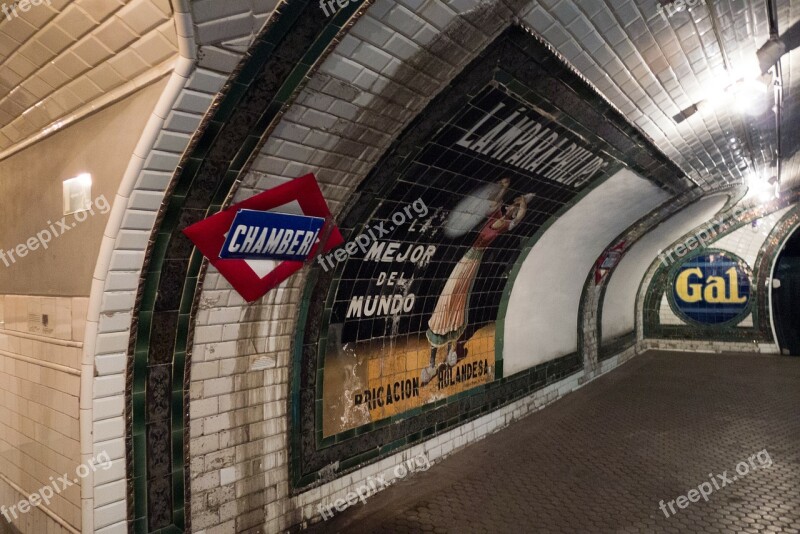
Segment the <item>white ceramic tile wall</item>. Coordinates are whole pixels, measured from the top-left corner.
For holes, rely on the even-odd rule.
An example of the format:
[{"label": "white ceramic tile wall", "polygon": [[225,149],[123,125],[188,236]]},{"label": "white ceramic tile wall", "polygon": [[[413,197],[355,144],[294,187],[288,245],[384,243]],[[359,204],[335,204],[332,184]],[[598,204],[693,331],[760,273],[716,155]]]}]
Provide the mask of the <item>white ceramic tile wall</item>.
[{"label": "white ceramic tile wall", "polygon": [[[645,235],[627,251],[608,281],[601,315],[603,340],[610,340],[633,331],[636,295],[639,289],[638,285],[630,282],[641,280],[653,261],[657,260],[660,251],[686,233],[712,219],[727,200],[727,195],[717,195],[701,199],[662,223]],[[672,313],[667,304],[668,315],[662,315],[662,321],[672,320],[668,314]],[[675,321],[680,320],[672,314]]]},{"label": "white ceramic tile wall", "polygon": [[662,325],[686,325],[687,323],[676,315],[672,310],[669,304],[666,292],[662,297],[659,309],[659,320]]},{"label": "white ceramic tile wall", "polygon": [[[716,249],[730,251],[745,260],[752,269],[759,251],[769,234],[777,223],[794,205],[792,205],[757,220],[757,225],[746,225],[714,242],[711,246]],[[660,323],[666,325],[685,325],[686,323],[674,313],[669,305],[666,294],[664,294],[661,300],[659,315]],[[753,326],[752,313],[736,326],[744,327]]]},{"label": "white ceramic tile wall", "polygon": [[[658,267],[659,263],[654,261],[645,274],[636,299],[637,334],[637,350],[641,351],[649,349],[680,350],[710,352],[750,352],[772,354],[778,353],[778,347],[774,342],[758,343],[744,341],[740,342],[672,340],[645,339],[642,330],[644,297]],[[750,262],[754,262],[760,247],[764,242],[769,232],[786,212],[795,205],[791,205],[760,219],[755,232],[750,224],[743,227],[713,243],[712,247],[733,252]],[[659,320],[663,325],[681,325],[686,323],[670,309],[666,294],[661,299],[659,310]],[[752,313],[738,325],[742,327],[753,326]]]},{"label": "white ceramic tile wall", "polygon": [[131,191],[120,192],[116,199],[112,218],[106,230],[107,244],[112,250],[109,265],[96,271],[92,292],[102,296],[99,306],[89,314],[98,320],[88,322],[87,332],[96,372],[92,387],[93,393],[86,409],[94,427],[92,442],[84,445],[83,455],[95,455],[107,450],[113,461],[113,468],[92,480],[84,501],[84,514],[91,515],[96,533],[113,534],[127,532],[127,520],[124,430],[125,356],[131,333],[130,322],[147,244],[166,189],[181,156],[212,102],[243,55],[241,51],[226,44],[232,40],[248,45],[277,3],[273,0],[249,0],[245,2],[226,2],[194,0],[191,4],[196,39],[189,48],[197,47],[197,60],[185,77],[182,90],[174,102],[160,103],[153,120],[163,119],[153,147],[134,157],[146,160]]},{"label": "white ceramic tile wall", "polygon": [[[80,361],[88,298],[6,295],[0,297],[0,406],[0,495],[9,497],[0,503],[9,506],[24,499],[22,492],[28,495],[51,483],[50,478],[74,473],[80,461],[79,401],[80,379]],[[81,526],[81,507],[79,486],[75,486],[55,496],[47,507],[49,512],[77,531]],[[31,517],[21,515],[14,525],[23,532],[45,532],[37,529],[44,524],[55,529],[55,521],[38,509]]]},{"label": "white ceramic tile wall", "polygon": [[[404,126],[493,36],[510,22],[511,12],[501,8],[463,6],[473,14],[442,34],[440,30],[456,19],[460,6],[429,0],[412,14],[404,2],[378,0],[320,67],[278,125],[237,194],[237,201],[311,171],[316,173],[327,202],[335,212]],[[327,492],[338,491],[356,474],[295,498],[289,497],[286,399],[288,394],[289,351],[303,276],[295,276],[256,305],[248,306],[213,269],[209,269],[204,287],[192,359],[191,417],[192,503],[193,528],[199,532],[234,532],[258,526],[271,533],[303,521],[315,499],[327,498]],[[269,369],[247,372],[256,361]],[[505,423],[502,415],[489,425],[493,429]],[[365,147],[354,153],[351,138]],[[416,52],[412,69],[408,54]],[[468,48],[454,46],[455,42],[468,43]],[[258,414],[246,410],[256,406]]]},{"label": "white ceramic tile wall", "polygon": [[[19,516],[13,521],[13,525],[18,531],[23,533],[48,534],[78,534],[80,531],[70,527],[65,527],[57,522],[50,516],[44,512],[42,508],[33,508],[27,513]],[[0,477],[0,502],[7,506],[17,503],[23,499],[22,494],[14,487],[5,481],[3,477]]]},{"label": "white ceramic tile wall", "polygon": [[580,298],[586,278],[598,257],[613,239],[633,223],[669,198],[669,194],[625,168],[592,191],[552,225],[536,243],[521,267],[509,298],[505,327],[503,358],[504,373],[508,376],[532,366],[576,351]]}]

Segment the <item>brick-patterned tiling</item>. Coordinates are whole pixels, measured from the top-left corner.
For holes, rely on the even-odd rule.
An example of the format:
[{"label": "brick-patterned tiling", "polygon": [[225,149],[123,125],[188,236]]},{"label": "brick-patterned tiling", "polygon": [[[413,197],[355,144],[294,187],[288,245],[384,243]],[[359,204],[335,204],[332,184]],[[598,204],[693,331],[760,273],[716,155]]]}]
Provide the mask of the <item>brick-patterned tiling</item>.
[{"label": "brick-patterned tiling", "polygon": [[[531,416],[369,499],[366,506],[359,505],[310,530],[314,532],[595,532],[711,532],[800,533],[800,423],[797,408],[800,401],[800,358],[650,352]],[[659,508],[659,502],[673,500],[709,479],[709,473],[735,475],[736,465],[766,448],[773,467],[756,469],[710,495],[708,502],[691,503],[668,519]]]},{"label": "brick-patterned tiling", "polygon": [[[0,505],[11,507],[29,494],[50,483],[50,477],[74,472],[80,461],[79,404],[80,382],[80,358],[83,345],[87,299],[83,297],[50,297],[19,295],[0,295]],[[77,530],[81,527],[79,486],[74,486],[52,498],[48,508]],[[14,519],[15,527],[24,532],[43,532],[46,525],[56,525],[39,509]],[[0,534],[5,534],[6,519],[0,515]],[[98,360],[98,369],[108,362]]]}]

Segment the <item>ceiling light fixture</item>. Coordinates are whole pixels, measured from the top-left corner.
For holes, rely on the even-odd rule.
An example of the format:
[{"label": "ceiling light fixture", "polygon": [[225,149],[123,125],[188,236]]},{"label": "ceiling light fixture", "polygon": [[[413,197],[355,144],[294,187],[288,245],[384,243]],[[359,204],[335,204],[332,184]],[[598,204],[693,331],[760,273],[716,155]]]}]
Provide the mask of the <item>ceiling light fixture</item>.
[{"label": "ceiling light fixture", "polygon": [[741,79],[730,86],[727,92],[730,95],[737,110],[741,113],[749,115],[759,115],[765,112],[771,107],[772,103],[768,96],[769,90],[768,86],[758,79]]},{"label": "ceiling light fixture", "polygon": [[771,201],[779,196],[777,177],[772,177],[768,179],[764,179],[757,172],[751,172],[748,176],[746,181],[748,189],[746,198],[754,198],[763,204]]},{"label": "ceiling light fixture", "polygon": [[698,112],[703,112],[708,109],[726,107],[733,105],[735,109],[741,113],[749,115],[759,115],[769,110],[772,104],[768,98],[769,86],[768,76],[753,79],[741,78],[723,87],[712,89],[709,96],[682,110],[672,118],[679,124]]}]

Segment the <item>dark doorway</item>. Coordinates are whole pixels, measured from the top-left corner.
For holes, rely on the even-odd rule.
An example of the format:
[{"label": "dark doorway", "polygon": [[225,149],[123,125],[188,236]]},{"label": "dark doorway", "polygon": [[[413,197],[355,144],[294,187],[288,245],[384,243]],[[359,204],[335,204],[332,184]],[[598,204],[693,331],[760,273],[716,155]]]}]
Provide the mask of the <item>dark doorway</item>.
[{"label": "dark doorway", "polygon": [[777,260],[773,277],[773,282],[772,297],[773,315],[776,333],[782,354],[800,355],[800,232],[795,231],[787,241]]}]

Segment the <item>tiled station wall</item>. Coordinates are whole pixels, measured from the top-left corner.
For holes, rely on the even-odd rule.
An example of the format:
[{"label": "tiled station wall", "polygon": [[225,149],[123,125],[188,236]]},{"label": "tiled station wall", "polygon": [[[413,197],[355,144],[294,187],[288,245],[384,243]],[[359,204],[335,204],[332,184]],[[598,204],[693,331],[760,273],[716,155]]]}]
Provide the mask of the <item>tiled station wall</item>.
[{"label": "tiled station wall", "polygon": [[[132,160],[145,159],[132,191],[106,194],[108,201],[123,209],[112,211],[112,222],[105,234],[114,252],[108,263],[96,271],[92,291],[103,294],[87,330],[87,298],[57,299],[21,296],[5,296],[5,329],[0,332],[0,405],[5,412],[0,421],[11,421],[13,429],[0,426],[0,504],[16,503],[24,497],[16,488],[28,493],[41,488],[50,476],[74,472],[81,459],[108,452],[113,464],[109,471],[100,470],[85,480],[85,489],[76,484],[55,499],[52,512],[70,527],[61,527],[57,520],[36,509],[16,520],[13,526],[24,532],[78,532],[82,529],[81,498],[91,498],[91,507],[84,502],[83,518],[91,517],[93,533],[127,532],[126,480],[124,429],[125,347],[130,336],[131,316],[148,238],[166,188],[181,155],[218,92],[274,8],[276,0],[260,0],[256,2],[188,2],[194,35],[184,36],[192,41],[183,48],[198,55],[187,76],[185,88],[167,108],[160,104],[153,119],[166,121],[155,142],[145,153],[135,153]],[[182,2],[166,0],[139,0],[129,3],[82,40],[100,39],[91,56],[105,58],[119,71],[135,76],[149,66],[136,59],[136,54],[159,54],[159,61],[174,59],[176,50],[175,20],[170,17]],[[94,380],[85,409],[91,433],[81,449],[79,442],[79,381],[82,350],[91,352]],[[30,337],[24,307],[29,305],[31,314],[49,309],[53,300],[58,311],[49,316],[52,327],[59,313],[58,337]],[[48,13],[58,25],[68,16],[81,16],[81,9],[106,13],[99,20],[119,9],[126,2],[99,2],[70,5],[60,17],[54,10],[66,8],[67,1],[59,0]],[[69,324],[69,336],[62,339],[64,302],[69,302],[77,322]],[[124,47],[139,29],[147,42]],[[21,444],[31,459],[22,467],[23,454],[9,446]],[[36,426],[36,434],[29,428],[39,416],[52,427]],[[19,412],[35,414],[31,422],[20,422]],[[58,455],[35,444],[37,439],[43,439]],[[88,161],[107,157],[107,151],[98,151]],[[141,129],[130,128],[131,136],[142,135]],[[88,273],[94,266],[95,251],[88,263]],[[52,433],[58,433],[57,445],[53,445]],[[106,89],[115,84],[100,80]],[[57,370],[47,368],[51,359]],[[14,480],[8,485],[2,475]],[[127,158],[119,159],[124,169]],[[105,65],[106,75],[114,73]],[[146,119],[150,111],[139,114]]]},{"label": "tiled station wall", "polygon": [[[288,485],[287,454],[289,349],[292,341],[294,323],[290,307],[278,303],[298,298],[302,285],[301,276],[294,277],[255,306],[244,307],[241,299],[214,270],[210,269],[203,293],[195,338],[194,361],[192,369],[192,453],[194,530],[209,532],[233,532],[266,516],[268,532],[319,519],[317,506],[342,498],[370,476],[391,473],[394,466],[419,454],[426,454],[431,461],[437,460],[522,416],[543,406],[580,386],[583,379],[575,375],[508,406],[421,444],[298,495],[292,495]],[[659,225],[629,251],[623,273],[636,273],[650,266],[659,251],[687,232],[713,219],[729,198],[727,194],[703,199]],[[731,250],[749,259],[785,209],[762,220],[756,233],[749,225],[719,240],[714,246]],[[600,363],[600,372],[607,372],[634,355],[638,348],[633,347]],[[630,292],[610,289],[615,298],[610,305],[620,307],[618,292],[628,297]],[[549,231],[553,237],[564,236],[556,223]],[[254,192],[248,189],[241,197],[249,196]],[[575,207],[576,213],[581,211],[580,201]],[[602,196],[602,186],[594,191]],[[264,409],[254,410],[260,402]]]},{"label": "tiled station wall", "polygon": [[[193,1],[188,3],[189,12],[178,14],[191,20],[192,34],[182,36],[191,42],[186,46],[196,54],[188,72],[182,73],[181,89],[171,102],[160,104],[152,120],[159,121],[155,142],[133,158],[144,160],[131,190],[120,192],[117,199],[123,215],[108,235],[112,252],[107,271],[96,274],[94,290],[102,295],[96,314],[87,329],[91,337],[92,354],[98,358],[124,364],[98,368],[93,387],[94,404],[91,408],[94,428],[109,426],[117,430],[113,436],[93,434],[91,443],[85,444],[92,455],[108,450],[113,465],[104,478],[95,478],[86,492],[94,501],[85,513],[91,514],[95,532],[106,534],[128,533],[128,483],[126,467],[125,426],[126,351],[131,334],[131,320],[134,312],[137,288],[148,243],[166,190],[181,157],[215,98],[278,2],[274,0],[223,2]],[[97,408],[102,402],[116,408],[106,410]],[[173,1],[173,8],[183,2]]]},{"label": "tiled station wall", "polygon": [[[92,1],[47,0],[17,11],[15,17],[2,18],[0,68],[3,75],[0,105],[6,112],[0,128],[0,174],[4,198],[2,246],[5,251],[26,240],[60,217],[62,201],[61,181],[86,171],[93,175],[93,199],[101,194],[111,203],[145,122],[164,87],[164,75],[176,53],[176,36],[170,0]],[[0,323],[0,504],[9,508],[65,474],[73,478],[81,462],[86,433],[82,432],[81,379],[89,295],[96,258],[109,214],[95,213],[65,236],[54,239],[46,251],[40,248],[22,261],[1,268]],[[51,502],[14,517],[12,527],[24,533],[80,532],[84,526],[81,480],[53,496]],[[122,399],[100,399],[95,406],[100,417],[123,409]],[[118,426],[100,422],[93,433],[101,442],[116,432]],[[97,372],[107,372],[116,365],[111,358],[97,358]],[[94,478],[102,485],[114,471],[100,472]],[[0,531],[5,532],[5,518],[0,517]],[[106,491],[103,496],[113,498],[116,492]]]},{"label": "tiled station wall", "polygon": [[[0,216],[3,221],[0,237],[2,250],[13,250],[15,243],[25,243],[62,215],[62,181],[84,171],[92,175],[92,200],[104,198],[82,222],[73,215],[65,217],[65,225],[73,224],[68,234],[51,234],[52,240],[46,249],[40,246],[9,265],[0,265],[0,285],[6,294],[0,298],[3,313],[0,329],[0,484],[4,498],[0,504],[11,505],[50,483],[50,478],[74,472],[82,462],[80,419],[81,367],[92,273],[109,214],[109,208],[147,117],[165,86],[162,78],[117,103],[86,118],[0,162],[3,198],[16,200]],[[77,483],[57,495],[47,507],[52,517],[39,508],[12,521],[22,532],[39,532],[62,528],[61,522],[78,531],[82,526],[81,484]],[[109,403],[106,398],[96,403],[100,415],[123,409],[121,398]],[[123,427],[99,423],[94,434],[102,442]],[[106,356],[96,360],[98,373],[122,367]],[[113,150],[118,157],[101,159],[96,156]],[[111,472],[101,472],[95,476],[102,483]]]},{"label": "tiled station wall", "polygon": [[[7,295],[0,297],[0,455],[0,504],[10,506],[51,483],[50,477],[74,472],[80,461],[79,403],[80,363],[88,298],[81,297],[66,298]],[[74,485],[54,497],[49,508],[73,528],[80,529],[81,521],[80,485]],[[22,515],[13,523],[21,532],[68,532],[38,509]],[[42,323],[43,315],[47,316],[47,326]]]},{"label": "tiled station wall", "polygon": [[[291,298],[299,301],[304,281],[302,276],[294,276],[253,306],[244,306],[241,298],[214,269],[210,266],[201,299],[193,350],[191,396],[192,531],[206,534],[241,532],[265,523],[264,532],[278,532],[289,527],[321,521],[318,506],[331,504],[374,476],[383,475],[388,482],[395,477],[394,467],[421,454],[435,462],[464,447],[551,403],[582,385],[584,376],[578,373],[450,431],[300,494],[292,495],[289,485],[288,412],[290,349],[294,335],[293,308],[284,304]],[[608,372],[634,355],[634,348],[603,361],[597,374]]]},{"label": "tiled station wall", "polygon": [[[721,238],[713,244],[713,248],[732,252],[744,260],[752,269],[755,264],[758,254],[768,235],[780,218],[790,210],[792,206],[789,206],[758,220],[757,226],[747,225]],[[683,325],[687,323],[676,315],[670,307],[665,295],[661,300],[660,313],[660,320],[662,324],[677,325]],[[738,326],[753,326],[752,314],[744,319]]]},{"label": "tiled station wall", "polygon": [[601,317],[602,323],[602,341],[607,342],[634,331],[635,321],[636,298],[639,291],[639,282],[663,248],[694,228],[714,218],[715,214],[726,204],[727,194],[703,198],[677,213],[646,234],[627,251],[610,277],[604,299]]},{"label": "tiled station wall", "polygon": [[[267,533],[320,520],[316,507],[341,497],[364,480],[422,452],[435,461],[580,386],[578,373],[435,438],[297,495],[292,495],[289,484],[289,396],[290,354],[304,277],[299,273],[257,303],[248,307],[213,268],[209,268],[202,292],[192,348],[190,422],[191,501],[192,529],[197,532],[232,533],[261,527]],[[308,172],[314,172],[334,213],[340,212],[350,190],[365,176],[390,141],[439,88],[490,41],[485,28],[496,28],[496,18],[511,15],[499,8],[496,15],[475,9],[471,23],[451,24],[456,19],[455,6],[430,1],[413,13],[403,5],[378,1],[358,22],[317,72],[282,119],[235,198],[235,202]],[[639,184],[642,190],[631,192],[628,224],[665,198],[645,200],[650,184]],[[634,352],[604,361],[600,372],[608,371]],[[347,138],[362,140],[368,145],[355,155]],[[576,278],[579,289],[595,256],[580,263],[587,268]],[[397,106],[387,95],[403,95],[404,107]],[[436,35],[444,30],[459,33],[457,39]],[[607,233],[612,237],[626,228],[624,222]],[[622,181],[637,185],[639,179],[628,174]],[[406,61],[415,56],[416,70],[406,68]],[[437,50],[439,63],[429,58],[431,48]],[[580,295],[570,300],[576,312]],[[428,77],[418,75],[421,68]]]},{"label": "tiled station wall", "polygon": [[[290,352],[304,277],[295,275],[255,305],[245,307],[243,301],[215,271],[209,267],[202,294],[192,351],[190,421],[191,493],[192,529],[197,532],[234,533],[261,526],[270,533],[314,518],[313,506],[378,471],[382,464],[376,464],[295,497],[290,495],[288,477],[288,401]],[[471,11],[474,5],[458,7],[435,2],[414,6],[415,14],[402,4],[379,0],[363,15],[333,53],[321,65],[276,128],[236,197],[237,201],[308,172],[314,172],[333,214],[341,210],[351,188],[363,179],[392,140],[435,93],[492,40],[487,31],[499,32],[505,25],[498,17],[510,19],[511,11],[476,9],[467,20],[457,18],[457,10]],[[476,427],[461,427],[426,445],[439,455],[476,438],[476,433],[498,429],[514,410],[506,416],[487,417]],[[350,139],[362,139],[367,149],[352,154]],[[394,465],[412,452],[412,448],[382,462]]]},{"label": "tiled station wall", "polygon": [[[579,380],[570,378],[429,441],[305,493],[292,497],[288,488],[287,455],[289,352],[303,279],[299,274],[256,305],[247,306],[211,268],[204,285],[193,348],[191,398],[191,454],[192,530],[217,533],[262,528],[270,532],[314,518],[316,504],[343,496],[354,484],[424,450],[434,460],[577,387]],[[440,87],[489,40],[484,23],[476,3],[448,4],[443,2],[377,1],[308,84],[315,93],[304,91],[283,119],[236,198],[240,199],[309,171],[315,172],[332,207],[338,212],[353,186],[363,178],[391,139]],[[149,200],[161,194],[166,180],[209,100],[209,87],[220,81],[216,74],[209,83],[200,83],[185,101],[187,109],[172,114],[173,124],[183,135],[166,135],[141,182],[157,183]],[[126,280],[124,287],[105,286],[108,293],[120,297],[120,313],[130,313],[134,291],[130,283],[136,273],[136,265],[121,268],[118,279]],[[142,253],[141,239],[155,217],[155,203],[147,201],[135,209],[144,212],[142,225],[132,229],[137,245],[129,248],[136,254]],[[108,327],[97,338],[109,341],[102,350],[112,354],[120,351],[118,344],[128,333],[124,327]],[[457,12],[479,12],[476,21],[448,28],[454,34],[438,41],[436,36],[456,18]],[[369,148],[356,154],[345,147],[348,135],[368,140]],[[540,9],[530,18],[557,31],[560,26]],[[239,30],[235,11],[245,3],[232,2],[230,12],[220,18]],[[223,32],[224,24],[209,22],[206,36]],[[123,531],[124,525],[104,520],[105,532]],[[447,57],[425,63],[432,49]],[[121,372],[103,377],[120,387]],[[611,368],[624,358],[604,361],[604,371]],[[419,65],[431,76],[420,83]],[[402,107],[387,97],[401,95]],[[412,58],[416,61],[414,69],[407,68]],[[439,61],[444,61],[448,68],[442,72]],[[510,11],[501,15],[510,21]]]},{"label": "tiled station wall", "polygon": [[528,367],[578,350],[576,332],[578,327],[581,292],[586,275],[607,244],[630,225],[668,199],[669,195],[627,169],[619,172],[592,191],[552,225],[549,231],[535,245],[522,265],[511,293],[505,325],[504,356],[504,372],[509,375]]},{"label": "tiled station wall", "polygon": [[[710,246],[716,249],[731,252],[746,262],[755,275],[751,285],[757,286],[756,260],[770,234],[781,219],[793,208],[793,204],[755,220],[755,224],[749,223],[715,240]],[[649,347],[673,350],[733,350],[743,352],[755,352],[774,353],[778,350],[770,332],[771,341],[754,343],[752,340],[744,339],[733,341],[692,339],[644,340]],[[672,326],[687,326],[686,322],[675,314],[670,306],[665,292],[659,301],[658,316],[660,324]],[[753,310],[734,327],[737,329],[754,327]],[[709,223],[705,221],[698,229]],[[775,259],[771,258],[770,266]]]}]

